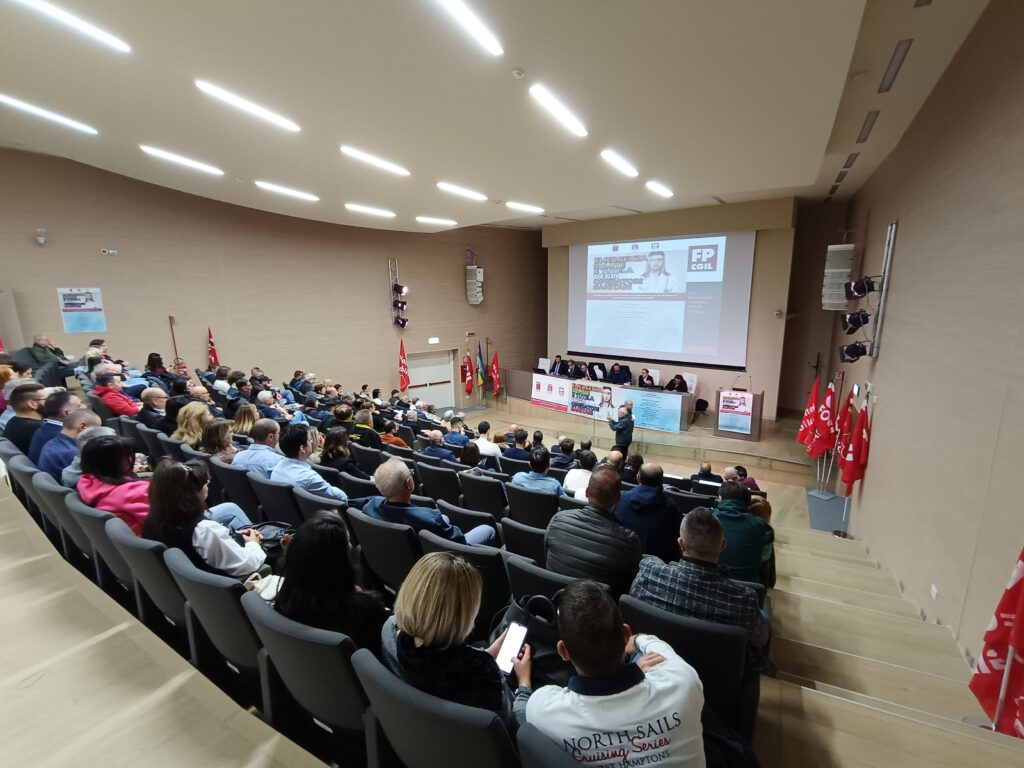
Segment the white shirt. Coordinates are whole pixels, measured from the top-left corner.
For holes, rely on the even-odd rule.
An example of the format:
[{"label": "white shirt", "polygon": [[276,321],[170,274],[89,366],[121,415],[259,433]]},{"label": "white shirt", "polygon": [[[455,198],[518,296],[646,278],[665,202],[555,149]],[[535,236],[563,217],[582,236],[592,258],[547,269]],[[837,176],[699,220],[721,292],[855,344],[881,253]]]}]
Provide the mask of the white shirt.
[{"label": "white shirt", "polygon": [[638,289],[639,292],[648,293],[675,293],[679,292],[678,284],[675,276],[664,274],[653,274],[645,276]]},{"label": "white shirt", "polygon": [[534,692],[527,703],[526,718],[577,761],[593,766],[656,765],[660,768],[705,768],[702,734],[701,715],[704,700],[702,686],[695,670],[679,657],[668,644],[651,635],[637,635],[636,646],[642,654],[653,650],[666,658],[629,687],[613,692],[589,695],[572,690],[573,685],[587,683],[596,687],[601,681],[573,678],[569,688],[545,685]]},{"label": "white shirt", "polygon": [[495,443],[491,442],[488,438],[482,436],[473,441],[479,448],[481,456],[485,457],[488,456],[501,457],[501,448]]},{"label": "white shirt", "polygon": [[568,470],[562,486],[569,495],[575,494],[581,489],[585,490],[589,482],[592,472],[589,470],[578,468]]},{"label": "white shirt", "polygon": [[230,388],[230,386],[226,380],[215,380],[211,387],[215,391],[220,392],[226,395]]},{"label": "white shirt", "polygon": [[262,566],[267,555],[258,542],[246,542],[244,547],[239,545],[227,527],[212,520],[204,519],[197,524],[192,537],[193,546],[201,558],[214,569],[239,578],[247,577]]}]

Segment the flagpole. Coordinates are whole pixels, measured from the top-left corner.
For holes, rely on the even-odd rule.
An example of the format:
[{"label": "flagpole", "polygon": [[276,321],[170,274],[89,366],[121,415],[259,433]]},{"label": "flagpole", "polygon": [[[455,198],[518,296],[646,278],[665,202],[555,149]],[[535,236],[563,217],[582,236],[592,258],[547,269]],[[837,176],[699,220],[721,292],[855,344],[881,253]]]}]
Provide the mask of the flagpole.
[{"label": "flagpole", "polygon": [[1005,663],[1003,675],[992,725],[992,730],[996,733],[1004,706],[1010,677],[1011,670],[1015,656],[1016,650],[1012,644],[1008,644],[1007,658]]}]

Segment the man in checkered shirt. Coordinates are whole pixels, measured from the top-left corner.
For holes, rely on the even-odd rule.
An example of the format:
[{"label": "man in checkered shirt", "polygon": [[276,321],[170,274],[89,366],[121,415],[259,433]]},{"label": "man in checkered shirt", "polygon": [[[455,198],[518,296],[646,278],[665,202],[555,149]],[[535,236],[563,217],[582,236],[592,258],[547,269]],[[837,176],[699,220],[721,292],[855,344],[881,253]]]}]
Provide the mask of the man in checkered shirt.
[{"label": "man in checkered shirt", "polygon": [[717,566],[719,555],[726,545],[721,525],[710,509],[701,507],[693,510],[683,518],[678,541],[682,555],[681,561],[666,564],[657,557],[648,555],[643,558],[630,590],[631,596],[664,610],[693,618],[724,624],[741,626],[748,629],[751,647],[763,648],[770,638],[770,621],[761,610],[756,592],[751,588],[722,576]]}]

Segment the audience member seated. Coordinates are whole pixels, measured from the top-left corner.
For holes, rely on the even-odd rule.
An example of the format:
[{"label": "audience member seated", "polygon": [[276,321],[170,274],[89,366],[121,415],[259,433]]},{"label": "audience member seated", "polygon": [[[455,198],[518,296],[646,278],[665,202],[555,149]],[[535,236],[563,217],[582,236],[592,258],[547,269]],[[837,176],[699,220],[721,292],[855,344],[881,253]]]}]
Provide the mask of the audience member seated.
[{"label": "audience member seated", "polygon": [[235,372],[241,374],[242,378],[237,383],[237,388],[232,396],[230,389],[228,395],[229,399],[224,409],[226,418],[235,418],[239,410],[243,407],[252,404],[251,400],[253,392],[252,386],[242,372]]},{"label": "audience member seated", "polygon": [[166,369],[161,354],[153,352],[149,354],[144,368],[145,372],[157,377],[169,384],[171,382],[182,377],[177,376]]},{"label": "audience member seated", "polygon": [[560,355],[556,355],[550,365],[548,372],[552,375],[564,376],[567,375],[568,369],[567,363],[563,361]]},{"label": "audience member seated", "polygon": [[621,479],[622,472],[625,462],[625,454],[619,446],[615,446],[609,451],[608,455],[599,462],[598,466],[608,466],[614,469],[618,473]]},{"label": "audience member seated", "polygon": [[349,445],[349,434],[345,429],[337,426],[329,429],[326,434],[323,447],[320,454],[318,463],[323,466],[343,472],[360,479],[369,480],[370,476],[361,469],[352,457]]},{"label": "audience member seated", "polygon": [[46,472],[59,484],[62,480],[62,471],[73,463],[78,454],[77,439],[84,429],[101,425],[101,419],[94,412],[84,409],[76,409],[69,412],[63,417],[61,430],[51,439],[45,443],[35,463],[40,470]]},{"label": "audience member seated", "polygon": [[586,491],[587,507],[557,512],[549,524],[545,537],[546,569],[576,578],[591,578],[608,585],[616,597],[627,591],[635,575],[642,553],[640,540],[636,533],[619,524],[614,513],[620,499],[621,483],[617,470],[602,465],[593,471]]},{"label": "audience member seated", "polygon": [[464,422],[462,417],[456,415],[451,419],[449,431],[444,436],[444,442],[449,445],[462,446],[469,442],[470,438],[464,434],[463,430]]},{"label": "audience member seated", "polygon": [[606,381],[617,384],[623,385],[627,385],[631,383],[629,375],[618,363],[614,363],[611,367],[605,378]]},{"label": "audience member seated", "polygon": [[205,463],[195,460],[183,464],[164,457],[157,466],[149,486],[149,513],[142,522],[141,533],[143,538],[161,542],[169,548],[178,548],[201,570],[237,578],[245,578],[260,568],[266,560],[266,553],[260,544],[262,537],[259,532],[247,527],[240,528],[237,533],[245,545],[237,543],[235,531],[212,518],[206,506],[209,484],[209,475]]},{"label": "audience member seated", "polygon": [[54,345],[47,335],[38,335],[34,337],[33,343],[29,351],[34,359],[39,365],[39,367],[51,363],[55,363],[60,366],[65,366],[69,363],[74,362],[62,350]]},{"label": "audience member seated", "polygon": [[372,414],[370,410],[364,408],[358,411],[354,417],[354,427],[350,433],[350,439],[358,443],[362,446],[379,450],[383,449],[383,443],[379,434],[373,429],[372,422]]},{"label": "audience member seated", "polygon": [[7,401],[6,394],[7,384],[12,381],[16,381],[17,377],[13,365],[5,363],[0,364],[0,411],[4,411],[7,406]]},{"label": "audience member seated", "polygon": [[142,391],[140,396],[143,406],[134,417],[140,423],[151,429],[162,431],[165,426],[166,412],[165,408],[169,398],[166,391],[157,387],[149,387]]},{"label": "audience member seated", "polygon": [[276,403],[274,393],[267,390],[258,391],[256,398],[256,404],[262,418],[290,418],[290,415],[286,409]]},{"label": "audience member seated", "polygon": [[515,430],[513,438],[515,442],[514,446],[505,449],[502,454],[506,458],[510,459],[528,461],[530,458],[530,450],[531,446],[527,444],[529,433],[524,429],[520,428]]},{"label": "audience member seated", "polygon": [[[764,545],[762,552],[761,576],[760,581],[768,588],[774,588],[776,581],[776,572],[774,550],[774,533],[771,542]],[[751,514],[761,519],[771,527],[772,508],[768,500],[760,496],[752,495],[748,507]]]},{"label": "audience member seated", "polygon": [[248,435],[254,441],[247,449],[236,454],[232,461],[232,465],[257,474],[267,479],[271,479],[272,473],[276,467],[284,458],[283,454],[276,450],[281,432],[280,426],[274,419],[260,419],[255,422]]},{"label": "audience member seated", "polygon": [[347,635],[361,648],[367,648],[380,658],[382,630],[389,613],[378,594],[361,590],[357,583],[347,526],[340,516],[331,512],[322,512],[307,520],[289,540],[283,564],[283,582],[275,598],[274,607],[281,614],[304,625]]},{"label": "audience member seated", "polygon": [[105,373],[96,377],[96,383],[92,393],[100,398],[115,416],[126,416],[135,417],[142,408],[142,404],[131,399],[121,392],[123,385],[120,376],[109,373]]},{"label": "audience member seated", "polygon": [[233,444],[231,427],[233,422],[223,418],[216,418],[206,423],[203,429],[202,439],[198,449],[227,463],[231,463],[234,457],[240,450]]},{"label": "audience member seated", "polygon": [[464,533],[436,508],[414,506],[410,503],[415,484],[410,469],[402,460],[396,457],[381,464],[374,473],[374,482],[381,495],[352,500],[351,505],[360,508],[368,516],[389,522],[410,526],[417,532],[427,530],[441,537],[458,543],[473,544],[485,544],[491,542],[495,535],[495,529],[486,525],[478,526]]},{"label": "audience member seated", "polygon": [[308,394],[305,399],[302,406],[302,412],[307,416],[315,419],[323,423],[329,422],[333,417],[332,413],[322,410],[319,400],[315,394]]},{"label": "audience member seated", "polygon": [[189,387],[188,394],[191,401],[203,404],[208,410],[211,416],[217,418],[223,416],[223,412],[213,401],[209,390],[205,386],[199,385]]},{"label": "audience member seated", "polygon": [[591,379],[589,372],[585,363],[581,361],[577,363],[569,372],[569,377],[572,379]]},{"label": "audience member seated", "polygon": [[664,388],[667,391],[672,391],[682,393],[688,393],[688,386],[685,380],[681,374],[676,374],[672,379],[667,382]]},{"label": "audience member seated", "polygon": [[622,468],[621,476],[623,481],[634,485],[638,483],[639,471],[644,462],[642,454],[637,453],[629,454]]},{"label": "audience member seated", "polygon": [[384,424],[384,431],[380,436],[383,444],[396,446],[402,448],[409,448],[408,444],[398,435],[398,426],[396,422],[392,420],[387,420]]},{"label": "audience member seated", "polygon": [[759,606],[759,598],[754,590],[721,575],[718,564],[722,550],[727,546],[720,523],[711,510],[699,506],[684,517],[679,529],[678,548],[681,558],[678,562],[664,562],[657,556],[644,556],[630,591],[631,596],[664,610],[697,619],[747,628],[751,647],[764,647],[770,638],[770,622]]},{"label": "audience member seated", "polygon": [[700,482],[719,484],[723,484],[723,480],[722,476],[712,473],[712,467],[710,463],[706,461],[700,464],[699,473],[691,475],[690,480],[695,483]]},{"label": "audience member seated", "polygon": [[433,430],[428,433],[429,445],[421,452],[425,455],[437,458],[443,460],[457,461],[455,454],[443,446],[443,434],[438,430]]},{"label": "audience member seated", "polygon": [[637,386],[641,388],[647,388],[654,387],[655,383],[653,377],[647,368],[642,368],[637,380]]},{"label": "audience member seated", "polygon": [[491,440],[491,424],[487,421],[480,421],[477,427],[478,436],[474,441],[478,448],[481,456],[485,459],[492,457],[496,460],[501,454],[501,450],[497,444]]},{"label": "audience member seated", "polygon": [[178,429],[171,435],[172,439],[179,440],[195,449],[200,449],[206,424],[210,422],[212,418],[205,404],[198,402],[189,402],[182,407],[178,413],[177,418]]},{"label": "audience member seated", "polygon": [[[228,385],[228,389],[225,394],[229,400],[238,395],[243,382],[248,383],[248,380],[244,372],[236,369],[231,371],[228,375],[227,379]],[[251,383],[249,387],[251,392]]]},{"label": "audience member seated", "polygon": [[622,525],[636,533],[639,537],[643,553],[657,556],[665,561],[675,560],[678,556],[675,538],[679,529],[680,513],[677,506],[665,497],[663,490],[663,470],[659,465],[652,463],[643,463],[638,473],[639,486],[625,491],[615,509],[615,516]]},{"label": "audience member seated", "polygon": [[271,472],[270,479],[277,482],[287,483],[293,486],[302,488],[310,493],[343,502],[347,502],[348,498],[344,491],[330,484],[310,466],[308,460],[315,450],[313,443],[314,434],[306,424],[289,424],[281,432],[278,446],[285,458],[278,462]]},{"label": "audience member seated", "polygon": [[251,429],[260,418],[259,413],[255,405],[248,403],[237,409],[231,429],[232,435],[250,436]]},{"label": "audience member seated", "polygon": [[721,525],[727,543],[720,557],[720,564],[726,576],[737,580],[757,582],[761,580],[761,565],[770,558],[774,535],[772,528],[762,519],[751,514],[749,510],[750,491],[736,482],[722,483],[714,513]]},{"label": "audience member seated", "polygon": [[385,664],[399,677],[414,687],[431,695],[456,703],[489,710],[500,714],[510,727],[524,719],[526,704],[531,694],[531,660],[528,646],[513,663],[513,674],[518,684],[514,697],[495,659],[504,638],[504,633],[486,650],[467,645],[466,640],[474,626],[482,595],[482,580],[477,569],[458,556],[448,552],[436,552],[425,555],[414,565],[400,588],[395,604],[395,615],[387,620],[382,631],[382,653]]},{"label": "audience member seated", "polygon": [[530,472],[517,472],[511,479],[511,484],[516,486],[551,494],[557,496],[562,494],[562,487],[560,482],[556,479],[547,475],[551,456],[544,447],[532,451],[529,461],[530,465]]},{"label": "audience member seated", "polygon": [[219,366],[215,372],[215,381],[211,384],[211,388],[214,392],[218,392],[226,396],[231,387],[229,383],[228,378],[231,372],[230,368],[226,366]]},{"label": "audience member seated", "polygon": [[477,476],[481,475],[481,469],[486,465],[486,461],[481,456],[479,447],[475,441],[471,441],[463,447],[462,451],[457,460],[461,464],[465,465],[467,469],[461,471],[460,474],[471,474]]},{"label": "audience member seated", "polygon": [[576,581],[566,587],[559,605],[559,656],[572,663],[576,673],[569,681],[568,687],[543,686],[528,700],[525,719],[552,739],[551,750],[561,748],[577,762],[596,765],[642,765],[646,757],[628,757],[645,753],[659,765],[701,768],[705,766],[701,717],[704,702],[703,688],[696,671],[673,651],[670,645],[649,634],[633,635],[629,626],[624,624],[616,601],[594,581]]},{"label": "audience member seated", "polygon": [[111,513],[123,520],[136,535],[140,535],[141,525],[149,511],[148,489],[150,481],[141,479],[134,474],[135,460],[134,443],[129,439],[115,435],[98,437],[87,442],[82,450],[81,461],[81,476],[77,485],[78,493],[85,504]]},{"label": "audience member seated", "polygon": [[69,465],[62,470],[60,477],[60,482],[64,487],[75,489],[82,474],[81,465],[81,454],[86,444],[93,439],[103,436],[117,436],[116,431],[111,428],[103,426],[91,426],[82,430],[76,439],[76,446],[77,454]]},{"label": "audience member seated", "polygon": [[547,450],[544,444],[544,436],[542,430],[535,430],[533,433],[533,440],[532,445],[527,448],[531,452],[536,449],[542,448]]},{"label": "audience member seated", "polygon": [[573,439],[563,436],[560,439],[557,445],[558,451],[552,450],[550,458],[550,466],[559,469],[565,469],[570,470],[577,466],[577,461],[573,455],[575,444]]},{"label": "audience member seated", "polygon": [[27,382],[15,387],[9,397],[9,405],[14,415],[8,420],[4,429],[4,436],[10,441],[24,454],[28,455],[35,432],[42,426],[42,408],[47,399],[47,389],[37,382]]},{"label": "audience member seated", "polygon": [[738,465],[734,468],[738,475],[740,484],[752,491],[761,491],[755,479],[748,476],[747,469],[740,465]]},{"label": "audience member seated", "polygon": [[42,418],[40,425],[35,431],[32,437],[27,455],[34,464],[38,465],[41,452],[44,446],[62,432],[64,418],[69,414],[84,407],[79,397],[63,389],[48,395],[40,411]]},{"label": "audience member seated", "polygon": [[578,467],[569,470],[562,484],[564,493],[585,500],[585,492],[597,460],[595,454],[589,450],[583,450],[578,457]]}]

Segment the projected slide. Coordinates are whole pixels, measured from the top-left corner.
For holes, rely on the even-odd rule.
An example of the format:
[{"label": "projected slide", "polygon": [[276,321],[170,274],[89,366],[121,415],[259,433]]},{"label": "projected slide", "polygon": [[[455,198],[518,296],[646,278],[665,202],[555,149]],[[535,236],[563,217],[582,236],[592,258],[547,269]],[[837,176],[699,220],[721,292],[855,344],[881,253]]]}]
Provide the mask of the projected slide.
[{"label": "projected slide", "polygon": [[570,249],[570,297],[569,350],[685,362],[697,362],[736,366],[745,364],[747,321],[753,258],[754,232],[574,246]]}]

